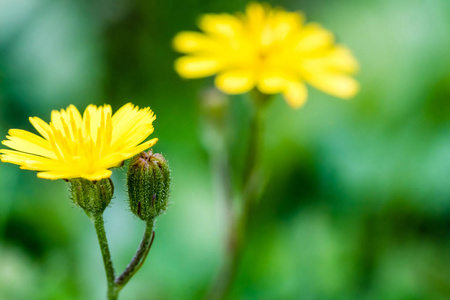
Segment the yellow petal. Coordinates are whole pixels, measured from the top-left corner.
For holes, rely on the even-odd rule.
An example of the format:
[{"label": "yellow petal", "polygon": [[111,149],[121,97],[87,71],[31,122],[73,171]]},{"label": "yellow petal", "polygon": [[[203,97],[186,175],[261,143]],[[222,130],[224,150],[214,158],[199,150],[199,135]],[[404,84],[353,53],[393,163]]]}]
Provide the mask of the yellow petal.
[{"label": "yellow petal", "polygon": [[140,153],[140,152],[144,151],[149,148],[155,145],[158,140],[158,138],[155,138],[148,141],[147,141],[140,145],[128,150],[124,150],[123,153],[130,157]]},{"label": "yellow petal", "polygon": [[327,73],[321,74],[315,74],[307,79],[309,83],[318,89],[335,96],[346,99],[353,97],[359,90],[359,85],[357,81],[351,77],[339,74]]},{"label": "yellow petal", "polygon": [[298,13],[290,13],[282,11],[276,11],[273,16],[273,30],[274,40],[282,41],[286,41],[286,39],[290,38],[290,35],[297,32],[298,29],[301,28],[302,24],[304,18],[302,14]]},{"label": "yellow petal", "polygon": [[242,24],[238,18],[232,15],[226,14],[207,14],[202,16],[199,22],[199,28],[205,32],[213,36],[231,39],[236,37],[242,33]]},{"label": "yellow petal", "polygon": [[5,149],[0,149],[0,153],[2,153],[0,156],[2,162],[14,163],[20,165],[22,169],[37,170],[51,170],[62,169],[67,168],[64,162],[59,162],[53,159],[46,158],[13,150]]},{"label": "yellow petal", "polygon": [[27,131],[19,129],[11,129],[8,131],[8,135],[20,138],[26,140],[43,148],[51,151],[51,147],[48,141],[39,136]]},{"label": "yellow petal", "polygon": [[36,175],[40,178],[55,180],[60,179],[80,178],[79,177],[85,178],[92,181],[97,180],[99,180],[105,178],[109,178],[112,172],[110,170],[104,169],[102,170],[97,171],[94,173],[81,173],[57,172],[40,172]]},{"label": "yellow petal", "polygon": [[8,140],[2,141],[2,144],[12,149],[26,153],[52,158],[56,158],[54,152],[48,149],[42,147],[34,143],[27,140],[25,140],[21,138],[12,136],[8,136]]},{"label": "yellow petal", "polygon": [[127,120],[124,121],[124,120],[127,116],[129,117],[130,112],[134,110],[135,108],[133,104],[129,103],[128,103],[124,105],[112,116],[113,127],[121,127],[120,124],[125,124],[129,121]]},{"label": "yellow petal", "polygon": [[[63,179],[67,179],[74,178],[73,175],[75,174],[71,173],[55,172],[38,172],[37,175],[38,178],[48,179],[52,180]],[[81,177],[79,176],[78,176],[76,177]]]},{"label": "yellow petal", "polygon": [[297,44],[295,50],[298,52],[305,52],[316,51],[321,48],[329,46],[334,42],[334,38],[333,34],[329,31],[324,29],[323,27],[318,24],[314,23],[308,23],[304,28],[299,35]]},{"label": "yellow petal", "polygon": [[92,138],[94,142],[98,139],[97,138],[98,129],[101,125],[102,108],[94,105],[89,105],[86,109],[84,113],[84,130],[86,134]]},{"label": "yellow petal", "polygon": [[258,81],[258,88],[262,93],[269,94],[273,94],[281,92],[285,89],[288,82],[293,80],[293,78],[285,73],[279,72],[264,72],[260,77]]},{"label": "yellow petal", "polygon": [[326,58],[328,63],[330,67],[336,70],[349,73],[354,73],[358,71],[359,67],[358,61],[355,58],[351,52],[347,47],[343,46],[336,46],[330,53]]},{"label": "yellow petal", "polygon": [[61,112],[56,110],[53,110],[51,113],[51,119],[50,126],[60,131],[64,134],[64,129],[61,121],[62,115],[61,117]]},{"label": "yellow petal", "polygon": [[152,123],[156,118],[153,112],[148,108],[142,109],[138,111],[138,109],[133,107],[129,107],[121,111],[120,109],[112,118],[113,124],[112,132],[111,151],[121,151],[124,145],[130,145],[135,146],[147,138],[153,131],[153,127]]},{"label": "yellow petal", "polygon": [[145,124],[137,123],[129,127],[131,133],[123,135],[123,138],[116,140],[112,146],[111,144],[111,151],[118,151],[122,152],[129,148],[129,145],[133,146],[133,147],[139,144],[145,140],[155,130],[151,124]]},{"label": "yellow petal", "polygon": [[30,122],[41,135],[43,137],[48,140],[49,136],[48,134],[51,130],[51,129],[50,125],[41,119],[37,117],[30,117],[29,120]]},{"label": "yellow petal", "polygon": [[307,97],[307,89],[304,83],[302,82],[289,82],[287,85],[285,90],[283,94],[286,100],[291,107],[296,108],[303,106],[306,101]]},{"label": "yellow petal", "polygon": [[13,150],[5,149],[0,149],[0,158],[2,162],[14,163],[15,164],[21,165],[25,163],[27,161],[41,158],[44,159],[44,158],[31,154],[29,154]]},{"label": "yellow petal", "polygon": [[175,62],[175,69],[179,74],[181,76],[185,78],[196,78],[207,77],[213,75],[218,72],[221,68],[221,64],[217,59],[204,57],[190,56],[183,56],[185,57],[178,58]]},{"label": "yellow petal", "polygon": [[225,93],[230,94],[235,94],[244,93],[249,91],[255,86],[255,82],[253,74],[250,70],[231,70],[233,71],[228,71],[220,73],[215,79],[215,83],[218,89],[219,89]]},{"label": "yellow petal", "polygon": [[173,45],[176,51],[186,53],[190,53],[194,52],[203,51],[210,49],[214,46],[210,37],[209,37],[204,34],[196,32],[192,32],[184,31],[186,32],[181,32],[176,35],[173,41]]},{"label": "yellow petal", "polygon": [[312,58],[304,58],[300,64],[298,68],[300,72],[306,72],[310,74],[321,73],[353,73],[357,72],[359,67],[358,63],[351,53],[350,50],[343,46],[339,46],[327,51],[321,51],[321,55],[318,55]]},{"label": "yellow petal", "polygon": [[261,3],[251,2],[253,3],[249,3],[246,7],[246,16],[248,20],[248,25],[252,27],[252,29],[261,29],[264,27],[264,23],[266,18],[266,11],[270,9],[271,8],[267,5],[259,4]]},{"label": "yellow petal", "polygon": [[103,179],[104,178],[108,178],[111,176],[112,172],[113,171],[105,169],[103,170],[99,170],[94,173],[88,174],[82,174],[81,178],[82,177],[92,181],[97,180]]}]

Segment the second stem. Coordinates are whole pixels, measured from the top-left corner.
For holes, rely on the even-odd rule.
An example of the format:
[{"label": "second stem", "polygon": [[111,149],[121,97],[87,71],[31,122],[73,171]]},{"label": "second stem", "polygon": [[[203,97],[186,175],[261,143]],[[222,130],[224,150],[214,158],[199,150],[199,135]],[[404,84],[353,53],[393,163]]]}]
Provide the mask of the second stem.
[{"label": "second stem", "polygon": [[[253,100],[252,113],[250,124],[249,140],[244,170],[243,171],[243,183],[241,192],[242,204],[242,209],[238,215],[234,212],[231,203],[228,204],[229,228],[227,240],[227,256],[225,264],[218,277],[207,299],[226,299],[231,291],[232,285],[235,279],[245,244],[245,240],[247,233],[247,226],[248,220],[252,207],[261,188],[258,174],[259,170],[259,159],[262,143],[262,139],[265,109],[269,101],[269,95],[262,94],[255,90],[251,95]],[[229,182],[230,178],[223,178],[222,182]],[[227,173],[221,173],[221,176],[228,175]]]}]

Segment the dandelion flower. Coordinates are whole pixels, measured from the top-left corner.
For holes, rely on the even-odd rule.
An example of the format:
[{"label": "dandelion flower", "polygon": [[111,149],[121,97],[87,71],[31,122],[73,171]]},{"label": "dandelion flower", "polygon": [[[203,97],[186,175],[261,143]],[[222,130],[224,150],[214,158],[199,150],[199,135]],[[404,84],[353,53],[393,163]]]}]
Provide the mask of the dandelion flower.
[{"label": "dandelion flower", "polygon": [[113,116],[110,104],[102,106],[89,105],[82,116],[75,106],[71,105],[65,110],[51,112],[51,120],[49,124],[37,117],[30,117],[29,120],[41,136],[32,133],[24,130],[16,129],[9,130],[9,134],[3,144],[12,149],[0,149],[0,157],[1,161],[20,165],[21,169],[39,171],[38,177],[48,179],[58,179],[83,178],[94,181],[110,177],[111,173],[110,168],[120,166],[124,160],[130,158],[157,143],[157,138],[145,141],[154,129],[152,123],[156,117],[149,107],[141,109],[129,103],[120,108]]},{"label": "dandelion flower", "polygon": [[357,71],[359,65],[347,47],[335,44],[333,34],[316,23],[305,23],[302,14],[272,8],[267,4],[249,3],[244,14],[206,14],[199,20],[199,27],[204,33],[186,31],[177,34],[173,40],[175,50],[188,55],[176,59],[175,68],[182,78],[197,78],[215,75],[215,85],[223,92],[229,94],[245,93],[255,88],[265,94],[273,94],[282,93],[289,104],[293,107],[300,107],[306,101],[307,95],[306,83],[332,95],[342,98],[350,98],[358,92],[358,82],[349,76]]}]

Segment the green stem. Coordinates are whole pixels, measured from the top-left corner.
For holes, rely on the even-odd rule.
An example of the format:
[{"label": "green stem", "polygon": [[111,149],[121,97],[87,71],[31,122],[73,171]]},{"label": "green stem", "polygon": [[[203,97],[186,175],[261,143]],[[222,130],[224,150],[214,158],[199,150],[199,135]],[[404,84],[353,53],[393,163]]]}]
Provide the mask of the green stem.
[{"label": "green stem", "polygon": [[93,215],[94,224],[98,239],[103,259],[107,280],[108,291],[107,289],[108,300],[116,300],[118,296],[118,291],[115,287],[114,281],[115,277],[115,274],[111,256],[108,244],[105,230],[104,226],[103,213],[99,213]]},{"label": "green stem", "polygon": [[116,278],[115,283],[118,290],[121,290],[127,283],[137,272],[142,266],[148,254],[154,239],[155,234],[153,230],[154,224],[154,220],[146,222],[146,228],[142,239],[140,245],[131,261],[128,265],[124,271],[120,276]]},{"label": "green stem", "polygon": [[[228,215],[230,221],[230,225],[227,240],[227,256],[224,265],[206,299],[226,299],[231,291],[232,286],[237,273],[243,250],[245,246],[245,240],[247,233],[247,223],[259,188],[258,171],[258,166],[261,146],[265,108],[267,105],[269,96],[258,92],[254,91],[252,98],[254,105],[251,118],[249,142],[247,149],[246,162],[243,174],[242,199],[242,212],[237,217],[234,213],[231,206]],[[223,179],[224,184],[230,179]]]},{"label": "green stem", "polygon": [[227,228],[225,245],[226,247],[225,262],[218,276],[208,292],[207,299],[222,299],[226,292],[231,281],[234,276],[234,270],[236,270],[237,262],[237,255],[234,255],[238,252],[239,244],[236,234],[237,230],[237,217],[233,205],[232,196],[232,192],[228,162],[228,157],[225,153],[221,158],[223,159],[215,162],[218,163],[217,171],[222,188],[223,199],[225,203],[225,217]]}]

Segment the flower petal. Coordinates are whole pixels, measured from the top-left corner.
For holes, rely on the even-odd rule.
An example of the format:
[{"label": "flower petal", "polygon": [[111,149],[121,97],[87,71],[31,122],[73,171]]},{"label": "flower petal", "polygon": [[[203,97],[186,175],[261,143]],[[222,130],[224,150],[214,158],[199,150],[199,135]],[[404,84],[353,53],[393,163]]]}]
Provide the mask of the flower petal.
[{"label": "flower petal", "polygon": [[303,106],[306,101],[307,97],[307,89],[304,83],[302,82],[289,82],[287,85],[285,90],[283,94],[286,100],[291,107],[296,108]]},{"label": "flower petal", "polygon": [[43,137],[48,140],[49,136],[48,134],[51,130],[51,129],[50,125],[41,119],[37,117],[30,117],[29,120],[30,122],[41,135]]},{"label": "flower petal", "polygon": [[0,158],[2,162],[14,163],[20,165],[22,169],[35,170],[61,170],[67,168],[65,164],[61,163],[56,160],[30,154],[25,153],[18,151],[6,149],[0,149]]},{"label": "flower petal", "polygon": [[173,41],[173,45],[176,51],[184,53],[189,53],[208,50],[214,47],[212,39],[204,34],[196,32],[185,31],[177,34]]},{"label": "flower petal", "polygon": [[54,158],[56,158],[54,152],[41,146],[36,144],[29,140],[14,136],[7,136],[8,140],[2,141],[2,144],[12,149],[26,153],[28,153],[45,157]]},{"label": "flower petal", "polygon": [[110,177],[112,172],[106,169],[102,169],[93,173],[85,173],[79,174],[79,173],[57,172],[40,172],[36,175],[40,178],[55,180],[58,179],[68,179],[82,177],[92,181],[99,180],[104,178],[108,178]]},{"label": "flower petal", "polygon": [[340,71],[350,73],[354,73],[358,71],[359,67],[358,61],[355,58],[351,52],[347,47],[341,45],[336,47],[327,55],[326,59],[329,66],[337,71]]},{"label": "flower petal", "polygon": [[156,118],[153,112],[148,108],[139,110],[135,107],[129,106],[123,110],[119,110],[112,118],[113,126],[112,132],[111,151],[121,151],[125,145],[130,145],[134,146],[140,143],[148,137],[153,131],[153,127],[152,123]]},{"label": "flower petal", "polygon": [[260,3],[252,2],[247,5],[246,8],[247,25],[252,29],[257,32],[263,29],[265,24],[264,24],[266,20],[266,12],[271,8],[267,5],[261,4]]},{"label": "flower petal", "polygon": [[253,73],[249,70],[231,70],[233,71],[228,71],[220,73],[215,79],[215,83],[218,89],[219,89],[225,93],[230,94],[235,94],[244,93],[250,91],[255,85],[255,81]]},{"label": "flower petal", "polygon": [[321,55],[310,58],[304,58],[300,66],[300,71],[304,70],[305,71],[312,74],[322,72],[334,72],[353,73],[357,72],[359,67],[358,63],[352,54],[349,49],[343,46],[337,46],[330,50],[321,53]]},{"label": "flower petal", "polygon": [[332,33],[316,23],[308,23],[304,28],[299,35],[297,44],[295,50],[298,52],[307,52],[316,51],[322,48],[330,46],[334,41],[334,37]]},{"label": "flower petal", "polygon": [[262,93],[269,94],[273,94],[281,92],[285,89],[288,82],[293,80],[293,78],[285,73],[279,72],[264,72],[260,77],[258,81],[258,88]]},{"label": "flower petal", "polygon": [[232,15],[228,14],[207,14],[202,16],[199,22],[199,28],[210,35],[222,38],[232,39],[237,37],[242,31],[242,24],[238,18]]},{"label": "flower petal", "polygon": [[358,82],[354,79],[348,76],[336,73],[322,73],[320,74],[315,74],[311,76],[307,79],[310,84],[319,89],[334,96],[346,99],[353,97],[359,90],[359,86]]},{"label": "flower petal", "polygon": [[185,57],[178,58],[175,62],[175,69],[181,77],[188,78],[198,78],[205,77],[213,75],[218,72],[221,68],[221,64],[218,59],[214,58],[203,57],[195,56],[183,56]]},{"label": "flower petal", "polygon": [[134,147],[131,149],[124,150],[123,153],[127,155],[129,157],[131,157],[138,154],[143,151],[155,145],[158,140],[158,138],[154,138],[154,139],[149,140],[138,146]]}]

